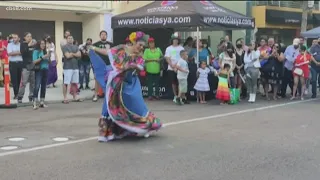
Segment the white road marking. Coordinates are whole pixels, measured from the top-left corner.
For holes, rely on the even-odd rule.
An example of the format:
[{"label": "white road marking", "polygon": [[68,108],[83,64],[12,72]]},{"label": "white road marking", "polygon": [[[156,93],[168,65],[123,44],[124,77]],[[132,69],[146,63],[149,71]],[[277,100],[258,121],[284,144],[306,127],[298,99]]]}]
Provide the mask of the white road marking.
[{"label": "white road marking", "polygon": [[25,140],[27,138],[19,137],[11,137],[13,138],[8,138],[9,142],[10,141],[16,142]]},{"label": "white road marking", "polygon": [[[317,99],[310,99],[302,101],[294,101],[292,102],[279,104],[261,107],[257,108],[253,108],[245,110],[243,110],[227,113],[204,117],[191,119],[168,123],[163,124],[163,127],[165,127],[182,124],[195,122],[204,121],[210,119],[211,119],[230,116],[240,114],[249,113],[247,112],[261,111],[263,110],[276,108],[290,105],[303,103],[317,100],[320,98],[315,98]],[[77,140],[59,143],[52,144],[29,148],[0,153],[0,157],[4,157],[5,156],[18,154],[30,152],[57,147],[67,145],[80,143],[89,141],[93,140],[97,140],[97,139],[96,135],[95,137],[91,137]]]},{"label": "white road marking", "polygon": [[69,138],[63,137],[55,137],[57,138],[53,138],[52,140],[58,142],[64,142],[69,140]]},{"label": "white road marking", "polygon": [[1,150],[11,150],[16,149],[19,147],[17,146],[2,146],[4,147],[0,147]]}]

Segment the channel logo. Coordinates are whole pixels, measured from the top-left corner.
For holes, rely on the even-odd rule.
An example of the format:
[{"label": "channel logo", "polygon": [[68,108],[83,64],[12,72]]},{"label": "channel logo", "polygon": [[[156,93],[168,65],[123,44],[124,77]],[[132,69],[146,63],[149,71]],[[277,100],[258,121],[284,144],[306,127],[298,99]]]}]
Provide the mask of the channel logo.
[{"label": "channel logo", "polygon": [[210,4],[210,2],[206,0],[201,0],[200,3],[202,3],[204,5],[209,6]]},{"label": "channel logo", "polygon": [[178,1],[162,1],[161,4],[162,7],[170,6],[176,3]]}]

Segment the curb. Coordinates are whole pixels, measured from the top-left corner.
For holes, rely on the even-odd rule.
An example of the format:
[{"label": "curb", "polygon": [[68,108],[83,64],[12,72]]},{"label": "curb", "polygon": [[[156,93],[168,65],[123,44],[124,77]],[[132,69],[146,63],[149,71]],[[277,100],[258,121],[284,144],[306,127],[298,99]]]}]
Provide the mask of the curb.
[{"label": "curb", "polygon": [[[30,102],[25,102],[23,103],[19,103],[21,104],[15,103],[13,104],[17,104],[18,108],[21,107],[28,107],[34,105]],[[61,102],[63,101],[61,100],[50,100],[52,101],[48,100],[50,101],[44,101],[48,104],[63,104]],[[92,96],[89,97],[81,98],[82,99],[85,101],[89,101],[90,99],[92,102]]]}]

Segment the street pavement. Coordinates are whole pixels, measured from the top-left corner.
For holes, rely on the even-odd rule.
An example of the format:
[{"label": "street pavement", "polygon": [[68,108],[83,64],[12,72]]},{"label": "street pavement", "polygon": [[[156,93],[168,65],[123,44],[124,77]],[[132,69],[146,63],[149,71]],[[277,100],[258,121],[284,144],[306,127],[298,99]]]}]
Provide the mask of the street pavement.
[{"label": "street pavement", "polygon": [[[17,109],[0,110],[0,146],[19,146],[14,150],[0,150],[0,180],[98,180],[102,179],[113,180],[274,180],[317,180],[320,176],[320,135],[319,131],[320,123],[318,116],[319,99],[308,99],[304,101],[290,101],[286,100],[268,101],[258,99],[256,104],[249,104],[245,102],[235,105],[220,106],[216,100],[204,105],[193,103],[189,105],[181,106],[174,105],[171,101],[148,102],[148,106],[163,122],[165,127],[148,138],[129,138],[107,143],[99,143],[95,140],[98,132],[97,121],[101,108],[101,102],[94,103],[89,101],[79,103],[61,104],[52,104],[47,108],[34,111],[31,107],[21,107]],[[71,141],[61,142],[52,141],[56,137],[68,137]],[[13,142],[8,139],[14,137],[25,137],[23,141]]]}]

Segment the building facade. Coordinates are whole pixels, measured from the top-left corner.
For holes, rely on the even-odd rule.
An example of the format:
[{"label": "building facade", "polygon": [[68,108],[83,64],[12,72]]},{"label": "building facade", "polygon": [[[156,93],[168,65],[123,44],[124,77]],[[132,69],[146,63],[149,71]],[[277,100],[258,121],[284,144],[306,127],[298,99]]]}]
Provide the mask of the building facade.
[{"label": "building facade", "polygon": [[62,54],[59,42],[63,39],[64,30],[70,30],[75,39],[80,43],[89,37],[95,41],[99,39],[99,32],[103,29],[105,29],[105,23],[106,13],[110,12],[112,3],[107,1],[80,1],[82,2],[74,1],[0,1],[0,30],[4,36],[12,33],[16,33],[23,37],[23,32],[31,32],[35,39],[41,39],[46,34],[51,35],[55,42],[58,56],[58,71],[59,79],[62,79],[62,62],[61,64]]},{"label": "building facade", "polygon": [[[292,38],[300,35],[301,28],[302,12],[302,1],[250,1],[252,8],[252,15],[255,19],[256,26],[258,30],[256,34],[258,38],[264,37],[265,38],[274,37],[277,41],[281,41],[285,44],[292,44]],[[319,1],[314,1],[313,9],[308,16],[308,29],[319,26],[320,24],[320,10]]]}]

